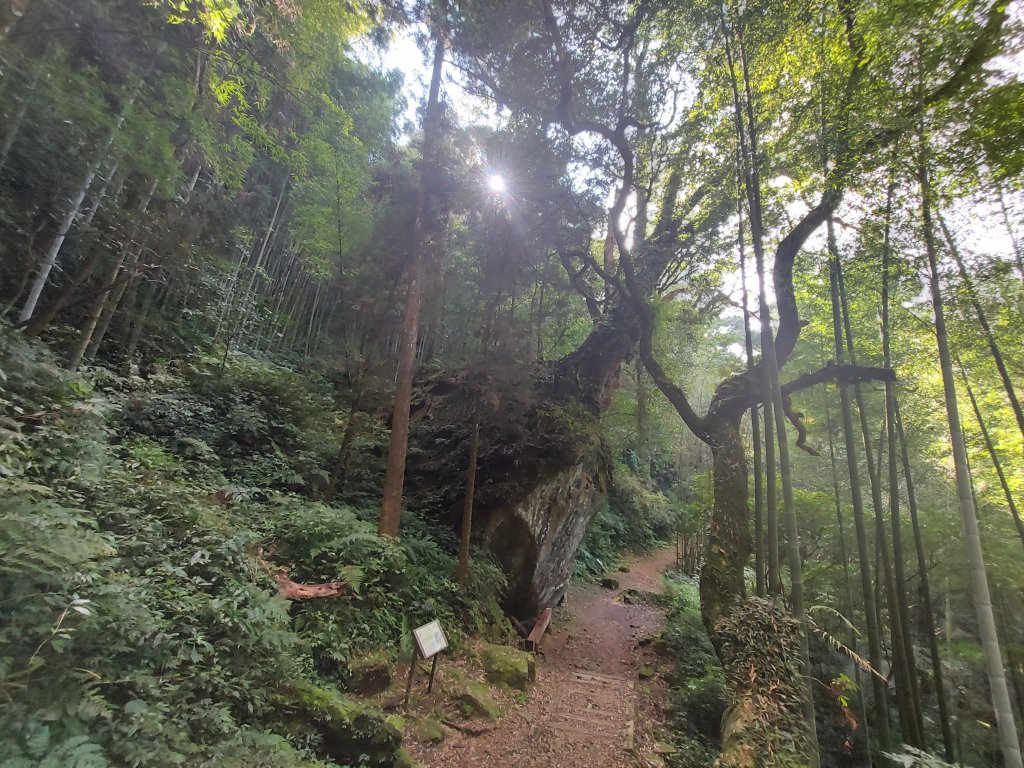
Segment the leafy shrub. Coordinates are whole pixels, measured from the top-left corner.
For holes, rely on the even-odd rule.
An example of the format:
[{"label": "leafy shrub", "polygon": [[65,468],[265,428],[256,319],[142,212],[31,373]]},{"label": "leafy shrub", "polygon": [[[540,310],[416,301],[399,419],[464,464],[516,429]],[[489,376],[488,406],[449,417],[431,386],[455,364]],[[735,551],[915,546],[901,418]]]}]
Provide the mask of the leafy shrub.
[{"label": "leafy shrub", "polygon": [[672,768],[694,768],[711,765],[720,746],[722,717],[726,706],[725,680],[719,663],[708,638],[700,615],[698,586],[693,579],[678,572],[672,572],[665,577],[670,606],[661,638],[676,666],[675,683],[673,687],[673,741],[679,751],[671,757]]},{"label": "leafy shrub", "polygon": [[336,599],[312,601],[294,607],[296,629],[312,647],[321,673],[345,676],[345,665],[351,656],[381,647],[397,648],[413,627],[437,618],[448,630],[450,641],[457,645],[463,634],[462,626],[480,627],[500,616],[499,603],[504,586],[504,576],[491,558],[476,552],[472,559],[469,590],[461,591],[452,579],[456,561],[453,553],[413,525],[401,541],[378,537],[375,525],[360,518],[356,511],[280,496],[263,505],[261,516],[269,547],[282,562],[294,563],[294,580],[320,582],[340,580],[351,585],[347,593]]},{"label": "leafy shrub", "polygon": [[[306,468],[332,459],[337,447],[321,414],[332,404],[324,386],[247,359],[230,362],[220,380],[207,360],[190,369],[125,379],[95,368],[93,385],[60,370],[44,347],[0,335],[0,696],[0,761],[6,766],[262,766],[283,768],[364,762],[357,750],[347,757],[345,741],[329,740],[314,722],[297,723],[303,711],[294,693],[309,685],[326,690],[316,679],[314,653],[322,669],[342,675],[348,653],[376,648],[395,654],[411,626],[438,617],[457,644],[468,627],[480,628],[496,617],[505,578],[490,557],[474,555],[468,590],[453,584],[455,538],[411,515],[402,542],[379,538],[371,521],[377,511],[329,506],[279,490],[292,484],[308,490]],[[290,604],[278,596],[272,571],[280,566],[296,581],[346,581],[352,588],[339,598]],[[229,494],[210,495],[230,483],[248,485]]]}]

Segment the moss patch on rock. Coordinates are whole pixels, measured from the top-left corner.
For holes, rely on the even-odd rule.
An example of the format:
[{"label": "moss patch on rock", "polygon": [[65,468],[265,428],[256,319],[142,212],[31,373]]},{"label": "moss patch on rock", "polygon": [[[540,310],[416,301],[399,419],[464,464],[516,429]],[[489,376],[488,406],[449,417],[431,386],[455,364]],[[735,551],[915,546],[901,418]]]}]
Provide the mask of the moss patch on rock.
[{"label": "moss patch on rock", "polygon": [[351,659],[348,664],[348,689],[361,695],[368,696],[380,693],[387,689],[392,681],[393,671],[392,661],[387,653],[383,651],[378,651],[364,656]]},{"label": "moss patch on rock", "polygon": [[466,716],[476,715],[492,720],[496,720],[502,716],[502,709],[499,704],[486,685],[467,680],[457,683],[450,688],[449,694]]},{"label": "moss patch on rock", "polygon": [[418,740],[430,743],[437,743],[445,740],[445,733],[441,722],[435,718],[425,718],[416,721],[412,727],[412,732]]},{"label": "moss patch on rock", "polygon": [[410,752],[404,748],[399,749],[394,762],[394,768],[422,768],[421,764],[417,763]]},{"label": "moss patch on rock", "polygon": [[300,716],[319,736],[318,754],[343,765],[361,761],[363,765],[384,767],[395,765],[402,738],[402,731],[377,708],[356,701],[328,688],[303,682],[295,684],[292,690],[295,705],[300,711]]},{"label": "moss patch on rock", "polygon": [[532,654],[517,649],[510,646],[486,644],[481,655],[481,659],[488,681],[494,684],[525,691],[536,676],[535,661]]}]

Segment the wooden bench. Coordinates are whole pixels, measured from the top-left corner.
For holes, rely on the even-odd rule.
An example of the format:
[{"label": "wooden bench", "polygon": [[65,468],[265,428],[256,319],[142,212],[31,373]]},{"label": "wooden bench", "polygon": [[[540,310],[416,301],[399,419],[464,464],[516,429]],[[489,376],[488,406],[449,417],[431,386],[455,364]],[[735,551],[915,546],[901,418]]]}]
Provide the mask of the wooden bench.
[{"label": "wooden bench", "polygon": [[552,615],[551,607],[544,609],[538,618],[533,628],[526,639],[526,650],[535,652],[543,635],[550,623]]}]

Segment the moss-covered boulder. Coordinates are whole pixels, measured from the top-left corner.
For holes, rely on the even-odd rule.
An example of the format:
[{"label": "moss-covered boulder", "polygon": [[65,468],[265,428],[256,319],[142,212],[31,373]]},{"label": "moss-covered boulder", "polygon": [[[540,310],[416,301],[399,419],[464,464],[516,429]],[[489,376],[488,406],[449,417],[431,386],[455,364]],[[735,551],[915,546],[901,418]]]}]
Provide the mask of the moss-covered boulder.
[{"label": "moss-covered boulder", "polygon": [[348,689],[364,696],[371,696],[385,691],[391,683],[393,674],[393,665],[389,655],[381,650],[364,656],[351,659],[348,664]]},{"label": "moss-covered boulder", "polygon": [[526,690],[528,686],[536,677],[534,656],[530,653],[525,652],[509,646],[486,644],[481,655],[481,659],[488,681],[492,683],[522,690]]},{"label": "moss-covered boulder", "polygon": [[329,688],[302,682],[294,685],[291,692],[300,718],[317,732],[319,737],[318,754],[343,765],[357,763],[383,768],[395,765],[402,739],[402,731],[378,709],[347,697]]},{"label": "moss-covered boulder", "polygon": [[409,751],[405,747],[398,750],[394,764],[394,768],[423,768],[422,765],[416,762]]},{"label": "moss-covered boulder", "polygon": [[495,719],[501,716],[501,709],[487,685],[462,678],[455,678],[446,688],[449,696],[467,716],[478,715],[490,719]]},{"label": "moss-covered boulder", "polygon": [[414,722],[412,726],[412,732],[419,741],[431,743],[437,743],[443,741],[445,737],[445,733],[441,722],[435,718],[423,718]]}]

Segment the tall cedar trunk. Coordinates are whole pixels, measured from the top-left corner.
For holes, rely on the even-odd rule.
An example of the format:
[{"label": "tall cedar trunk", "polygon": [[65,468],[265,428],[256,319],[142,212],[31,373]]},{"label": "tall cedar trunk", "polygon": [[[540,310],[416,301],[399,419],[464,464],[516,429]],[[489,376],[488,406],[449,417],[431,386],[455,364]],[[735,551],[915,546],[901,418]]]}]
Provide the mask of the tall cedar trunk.
[{"label": "tall cedar trunk", "polygon": [[83,360],[90,360],[95,356],[111,324],[129,284],[135,279],[139,261],[148,243],[148,237],[138,248],[130,266],[126,270],[123,263],[115,274],[110,290],[102,294],[98,316],[93,316],[94,322],[87,323],[80,334],[80,342],[74,353],[68,368],[75,371]]},{"label": "tall cedar trunk", "polygon": [[[908,621],[902,608],[906,603],[901,598],[886,531],[885,510],[882,500],[880,475],[885,425],[883,424],[879,440],[876,465],[866,405],[861,386],[855,383],[854,392],[860,424],[875,521],[875,543],[881,566],[878,573],[884,586],[889,608],[889,623],[891,633],[898,708],[904,739],[913,746],[922,746],[923,740],[917,728],[918,716],[916,674],[913,669],[913,655],[908,633],[904,629]],[[847,353],[851,364],[857,363],[854,339],[843,271],[834,236],[834,225],[828,221],[828,241],[834,260]]]},{"label": "tall cedar trunk", "polygon": [[[158,184],[158,180],[154,179],[137,207],[131,229],[107,280],[107,286],[97,297],[80,331],[78,342],[70,357],[68,366],[71,371],[77,370],[82,361],[92,356],[99,345],[131,276],[124,273],[130,250],[135,243],[143,216],[147,211]],[[136,264],[141,255],[144,245],[140,245],[134,260]]]},{"label": "tall cedar trunk", "polygon": [[59,293],[43,310],[35,312],[22,331],[26,338],[33,338],[42,333],[64,308],[68,306],[77,297],[78,291],[90,278],[105,254],[105,249],[101,244],[95,243],[84,261],[80,264],[73,277],[62,286]]},{"label": "tall cedar trunk", "polygon": [[417,208],[412,237],[412,248],[405,305],[400,332],[400,350],[384,486],[382,507],[378,530],[381,535],[397,536],[400,528],[404,479],[410,416],[410,408],[417,339],[425,242],[429,227],[427,219],[430,214],[430,201],[435,181],[434,167],[439,136],[440,84],[446,48],[445,39],[441,27],[434,25],[435,42],[433,68],[424,122],[423,163]]},{"label": "tall cedar trunk", "polygon": [[[800,625],[800,642],[801,670],[804,680],[804,696],[803,707],[808,743],[808,757],[811,768],[818,768],[820,761],[809,654],[807,621],[804,612],[802,572],[798,526],[796,518],[786,419],[779,375],[779,364],[765,286],[765,262],[759,166],[758,134],[747,60],[742,35],[738,39],[746,109],[746,136],[749,142],[749,150],[746,154],[746,181],[752,240],[759,281],[759,309],[761,325],[761,358],[769,389],[765,391],[766,399],[771,401],[778,452],[778,460],[783,493],[783,506],[786,529],[791,585],[790,600],[793,614]],[[771,435],[772,425],[766,414],[765,433]],[[742,114],[738,124],[742,129]]]},{"label": "tall cedar trunk", "polygon": [[965,546],[969,568],[972,600],[975,608],[987,669],[1001,751],[1006,768],[1024,768],[997,635],[978,522],[967,461],[967,454],[960,418],[940,283],[937,248],[931,208],[931,194],[926,142],[922,132],[917,170],[921,199],[921,211],[926,252],[928,259],[935,328],[952,449],[959,505],[963,521]]},{"label": "tall cedar trunk", "polygon": [[[72,279],[63,285],[54,300],[41,311],[36,311],[24,327],[22,332],[28,338],[33,338],[42,333],[64,308],[78,298],[78,289],[88,281],[105,254],[105,249],[95,238],[89,237],[88,255],[79,265]],[[107,190],[118,169],[118,163],[115,162],[104,178],[101,185],[80,224],[80,229],[87,232],[106,195]],[[115,200],[120,190],[119,183],[113,194]]]},{"label": "tall cedar trunk", "polygon": [[[873,670],[880,674],[882,666],[881,635],[873,585],[871,562],[868,546],[868,536],[864,516],[864,508],[859,466],[849,389],[846,385],[840,384],[839,389],[843,432],[857,544],[859,568],[869,646],[868,658]],[[885,681],[876,674],[871,675],[876,728],[879,736],[879,748],[886,750],[892,747]],[[843,362],[844,352],[836,259],[832,257],[830,261],[830,281],[835,353],[837,363]]]},{"label": "tall cedar trunk", "polygon": [[41,261],[34,277],[27,297],[18,318],[18,323],[25,323],[33,316],[39,299],[68,234],[81,208],[83,202],[96,176],[101,164],[105,159],[141,87],[141,82],[133,90],[125,100],[104,142],[91,161],[81,181],[70,200],[64,216]]},{"label": "tall cedar trunk", "polygon": [[476,481],[480,431],[480,400],[478,396],[474,409],[466,477],[464,508],[461,524],[456,581],[459,586],[464,588],[468,585],[469,571],[469,555]]},{"label": "tall cedar trunk", "polygon": [[30,95],[35,86],[35,81],[38,76],[36,73],[25,94],[16,113],[8,125],[0,151],[0,172],[4,168],[10,151],[20,131],[22,123],[26,114]]},{"label": "tall cedar trunk", "polygon": [[[773,338],[765,295],[763,240],[758,199],[760,191],[756,184],[757,177],[756,154],[756,132],[747,80],[745,61],[743,69],[747,95],[752,147],[748,149],[748,136],[729,35],[723,8],[721,19],[733,98],[735,128],[737,135],[740,179],[747,196],[758,285],[758,311],[761,325],[763,406],[764,412],[764,462],[766,503],[767,583],[768,594],[776,596],[782,593],[780,566],[774,432],[772,427],[774,404],[771,394],[771,379],[764,354],[766,326],[768,336]],[[739,218],[742,223],[742,204],[739,205]]]},{"label": "tall cedar trunk", "polygon": [[1007,616],[1011,615],[1005,594],[1005,588],[998,584],[993,584],[993,591],[996,613],[997,627],[1006,644],[1007,662],[1014,692],[1018,718],[1024,717],[1024,679],[1022,679],[1022,661],[1018,653],[1018,647],[1019,643],[1015,643],[1010,631]]},{"label": "tall cedar trunk", "polygon": [[[803,679],[803,710],[807,741],[807,755],[812,768],[817,768],[820,763],[809,656],[807,627],[804,611],[800,552],[788,450],[788,443],[774,336],[766,298],[763,233],[759,171],[758,135],[748,68],[741,33],[738,38],[740,67],[742,75],[744,98],[740,96],[728,30],[723,9],[721,19],[731,83],[740,161],[747,198],[752,241],[758,278],[758,302],[761,336],[762,385],[764,396],[769,539],[769,577],[772,594],[781,589],[778,576],[777,519],[772,514],[776,504],[771,449],[773,431],[778,441],[779,459],[790,562],[792,610],[799,624],[799,641],[801,668]],[[721,465],[717,454],[715,460],[716,488],[720,481],[719,472],[731,473],[729,469]],[[744,519],[750,514],[746,509],[746,487],[743,489]],[[706,594],[702,576],[702,602]],[[746,467],[744,455],[743,470],[745,484]]]},{"label": "tall cedar trunk", "polygon": [[131,321],[130,330],[127,341],[124,356],[126,361],[132,360],[146,326],[151,309],[157,294],[157,290],[152,279],[146,279],[142,286],[143,296],[141,304]]},{"label": "tall cedar trunk", "polygon": [[940,726],[942,733],[945,758],[950,762],[954,761],[953,739],[943,677],[942,665],[939,650],[935,616],[929,582],[927,561],[919,518],[908,448],[900,411],[899,400],[894,399],[894,414],[900,448],[903,473],[907,491],[908,511],[910,516],[915,545],[920,583],[920,593],[925,619],[925,631],[928,637],[932,671],[937,700]]}]

